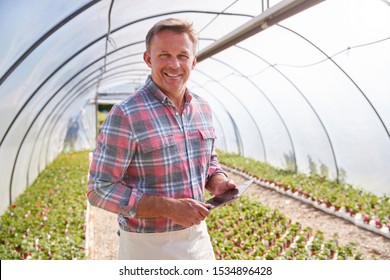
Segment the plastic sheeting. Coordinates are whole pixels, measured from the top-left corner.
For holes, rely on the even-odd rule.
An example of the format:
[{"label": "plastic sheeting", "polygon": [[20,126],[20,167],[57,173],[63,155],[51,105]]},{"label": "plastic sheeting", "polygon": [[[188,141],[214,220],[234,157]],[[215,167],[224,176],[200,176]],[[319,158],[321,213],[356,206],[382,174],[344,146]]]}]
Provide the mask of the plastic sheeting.
[{"label": "plastic sheeting", "polygon": [[[388,0],[327,0],[281,22],[197,64],[189,83],[190,89],[208,99],[214,110],[214,120],[218,135],[218,148],[269,163],[275,166],[302,172],[314,172],[342,181],[348,182],[380,195],[389,193],[390,173],[390,94],[390,5]],[[199,51],[273,6],[284,1],[226,1],[178,1],[134,1],[126,0],[104,1],[35,0],[25,1],[1,0],[0,5],[0,114],[0,178],[0,213],[12,202],[62,150],[93,149],[96,133],[96,104],[101,95],[110,100],[110,94],[134,89],[145,81],[149,71],[142,59],[145,33],[157,20],[168,17],[181,17],[193,22],[200,35]]]}]

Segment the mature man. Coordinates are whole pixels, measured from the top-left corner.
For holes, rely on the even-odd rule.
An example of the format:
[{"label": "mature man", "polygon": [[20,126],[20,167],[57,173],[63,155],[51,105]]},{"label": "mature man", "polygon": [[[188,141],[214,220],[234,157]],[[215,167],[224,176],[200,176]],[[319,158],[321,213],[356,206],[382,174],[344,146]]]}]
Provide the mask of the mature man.
[{"label": "mature man", "polygon": [[121,102],[113,107],[101,129],[91,165],[88,187],[88,197],[91,204],[117,214],[120,230],[120,238],[119,259],[215,259],[205,221],[211,206],[204,202],[205,187],[214,195],[236,186],[224,173],[218,161],[214,148],[215,134],[212,122],[212,112],[207,102],[187,89],[186,84],[196,64],[197,36],[190,23],[177,19],[166,19],[157,23],[151,28],[146,37],[146,50],[143,58],[152,71],[144,86]]}]

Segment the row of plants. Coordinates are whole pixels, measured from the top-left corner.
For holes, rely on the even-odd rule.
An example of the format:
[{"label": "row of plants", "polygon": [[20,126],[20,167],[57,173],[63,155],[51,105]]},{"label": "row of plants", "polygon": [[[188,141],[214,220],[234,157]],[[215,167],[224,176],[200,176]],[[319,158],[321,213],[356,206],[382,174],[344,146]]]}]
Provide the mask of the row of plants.
[{"label": "row of plants", "polygon": [[62,154],[45,169],[25,192],[19,196],[0,219],[0,259],[85,259],[85,231],[86,193],[86,182],[89,165],[88,151]]},{"label": "row of plants", "polygon": [[337,235],[334,239],[326,240],[322,231],[315,232],[309,227],[303,228],[301,224],[297,222],[293,223],[290,219],[277,210],[273,210],[263,205],[247,196],[244,196],[238,201],[212,212],[207,219],[207,223],[216,256],[217,259],[230,260],[234,259],[247,260],[311,260],[348,259],[362,259],[362,255],[357,248],[356,244],[351,242],[342,246],[337,245]]},{"label": "row of plants", "polygon": [[[87,174],[89,165],[88,151],[62,154],[39,175],[36,181],[20,196],[15,201],[1,218],[0,223],[0,259],[85,259],[85,222],[86,200],[85,194]],[[298,223],[294,223],[278,211],[267,208],[262,205],[246,197],[237,202],[212,212],[207,221],[215,250],[218,259],[360,259],[361,255],[353,243],[342,246],[337,245],[337,238],[330,240],[325,240],[321,231],[313,232],[311,228],[304,228]]]},{"label": "row of plants", "polygon": [[245,158],[237,155],[218,151],[220,160],[223,164],[250,176],[256,177],[262,185],[275,188],[281,192],[301,197],[314,204],[337,212],[337,215],[350,218],[351,221],[358,225],[361,224],[378,229],[375,231],[386,234],[385,236],[389,235],[390,225],[390,198],[386,195],[380,197],[371,193],[355,187],[349,184],[341,184],[327,179],[319,175],[308,175],[275,168],[266,163],[263,163],[249,158]]}]

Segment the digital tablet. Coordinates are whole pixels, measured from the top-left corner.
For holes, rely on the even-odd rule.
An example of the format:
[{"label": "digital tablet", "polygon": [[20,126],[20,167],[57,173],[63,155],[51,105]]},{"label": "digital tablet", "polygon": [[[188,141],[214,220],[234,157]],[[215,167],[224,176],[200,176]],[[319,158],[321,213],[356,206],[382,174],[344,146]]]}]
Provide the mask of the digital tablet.
[{"label": "digital tablet", "polygon": [[248,188],[254,181],[254,179],[251,179],[240,185],[235,189],[229,189],[229,190],[210,199],[205,202],[209,204],[213,207],[210,209],[212,209],[225,205],[225,204],[234,200],[240,197]]}]

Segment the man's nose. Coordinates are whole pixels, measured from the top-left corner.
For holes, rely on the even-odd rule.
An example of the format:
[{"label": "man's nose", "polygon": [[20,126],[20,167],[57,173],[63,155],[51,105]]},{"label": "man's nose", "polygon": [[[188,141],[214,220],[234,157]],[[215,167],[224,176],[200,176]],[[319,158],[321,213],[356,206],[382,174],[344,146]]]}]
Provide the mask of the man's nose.
[{"label": "man's nose", "polygon": [[171,57],[169,62],[169,66],[175,69],[178,68],[179,68],[180,64],[178,58],[174,57]]}]

